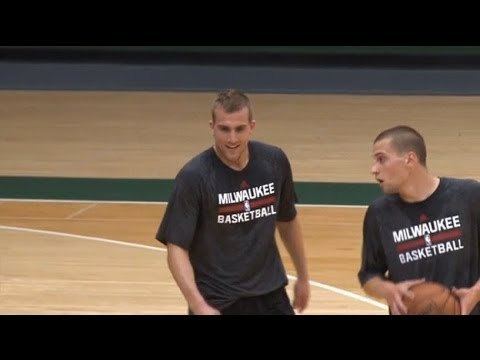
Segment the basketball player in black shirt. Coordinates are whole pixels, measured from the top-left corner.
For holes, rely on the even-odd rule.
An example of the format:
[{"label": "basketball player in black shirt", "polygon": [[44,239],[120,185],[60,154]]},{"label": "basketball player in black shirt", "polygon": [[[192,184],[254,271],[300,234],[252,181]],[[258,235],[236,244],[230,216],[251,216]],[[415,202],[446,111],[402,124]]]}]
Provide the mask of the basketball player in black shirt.
[{"label": "basketball player in black shirt", "polygon": [[[212,119],[210,123],[215,145],[196,156],[181,169],[175,180],[175,185],[156,238],[167,245],[169,269],[187,301],[190,314],[294,314],[294,308],[303,311],[308,304],[310,293],[306,260],[302,235],[295,206],[296,198],[289,161],[283,151],[277,147],[250,140],[255,124],[249,99],[246,95],[236,90],[228,90],[219,94],[212,107]],[[293,308],[286,293],[287,277],[276,245],[274,233],[276,227],[293,261],[298,277],[294,287]]]},{"label": "basketball player in black shirt", "polygon": [[385,195],[375,201],[368,207],[364,220],[362,258],[361,267],[358,274],[359,280],[366,293],[375,297],[387,299],[391,314],[406,314],[406,308],[402,299],[406,296],[412,298],[412,292],[408,290],[412,285],[427,280],[441,283],[450,288],[460,297],[461,314],[480,314],[480,308],[480,261],[479,257],[480,209],[480,185],[477,181],[438,177],[429,173],[426,166],[426,147],[423,137],[415,130],[406,126],[399,126],[385,130],[379,134],[373,144],[374,163],[371,170]]}]

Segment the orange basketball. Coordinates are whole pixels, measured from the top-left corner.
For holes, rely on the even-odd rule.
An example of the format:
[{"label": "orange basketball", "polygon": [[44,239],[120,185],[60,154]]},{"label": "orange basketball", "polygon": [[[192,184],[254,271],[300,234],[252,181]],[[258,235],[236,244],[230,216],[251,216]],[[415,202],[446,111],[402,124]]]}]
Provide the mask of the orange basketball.
[{"label": "orange basketball", "polygon": [[440,283],[432,282],[424,282],[413,286],[409,289],[414,293],[414,299],[410,300],[407,296],[403,300],[407,308],[407,315],[460,315],[461,312],[459,299],[450,289]]}]

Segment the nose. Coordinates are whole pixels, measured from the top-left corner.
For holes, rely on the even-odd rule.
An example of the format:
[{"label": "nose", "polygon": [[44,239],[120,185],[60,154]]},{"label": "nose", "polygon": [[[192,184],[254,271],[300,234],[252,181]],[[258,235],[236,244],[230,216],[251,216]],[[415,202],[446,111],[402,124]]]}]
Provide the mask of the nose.
[{"label": "nose", "polygon": [[236,131],[230,131],[227,138],[228,143],[233,144],[235,144],[237,141],[237,136],[235,132]]},{"label": "nose", "polygon": [[371,170],[371,174],[375,176],[378,175],[378,167],[376,163],[375,162],[372,166],[370,172]]}]

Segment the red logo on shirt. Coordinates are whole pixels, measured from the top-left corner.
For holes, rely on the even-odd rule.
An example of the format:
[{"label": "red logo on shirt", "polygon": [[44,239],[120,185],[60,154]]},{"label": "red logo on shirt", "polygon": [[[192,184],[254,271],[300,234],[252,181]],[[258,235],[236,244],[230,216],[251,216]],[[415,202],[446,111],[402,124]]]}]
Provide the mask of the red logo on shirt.
[{"label": "red logo on shirt", "polygon": [[425,214],[421,214],[419,220],[421,222],[427,222],[429,219],[427,215]]}]

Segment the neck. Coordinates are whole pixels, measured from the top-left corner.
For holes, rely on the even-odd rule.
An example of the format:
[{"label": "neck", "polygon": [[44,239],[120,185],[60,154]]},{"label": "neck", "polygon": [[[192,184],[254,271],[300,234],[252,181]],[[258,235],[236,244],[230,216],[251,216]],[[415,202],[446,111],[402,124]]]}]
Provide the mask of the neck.
[{"label": "neck", "polygon": [[404,201],[412,203],[413,202],[419,202],[424,200],[431,196],[438,187],[440,180],[439,178],[430,174],[425,169],[418,174],[411,177],[407,184],[400,189],[399,195]]},{"label": "neck", "polygon": [[244,152],[242,152],[238,158],[232,161],[227,158],[219,151],[217,149],[215,145],[213,145],[213,148],[216,154],[221,161],[226,165],[234,170],[239,171],[243,170],[247,165],[249,161],[249,148],[247,145]]}]

